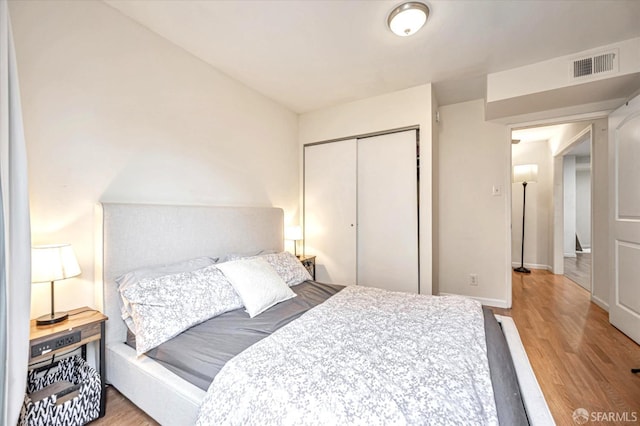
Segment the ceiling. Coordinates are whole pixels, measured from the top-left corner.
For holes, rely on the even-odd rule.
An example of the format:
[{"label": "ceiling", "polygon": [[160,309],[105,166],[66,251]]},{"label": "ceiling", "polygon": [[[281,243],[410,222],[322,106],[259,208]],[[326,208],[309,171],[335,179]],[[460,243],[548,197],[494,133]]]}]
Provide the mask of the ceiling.
[{"label": "ceiling", "polygon": [[432,82],[441,105],[485,97],[485,74],[516,67],[640,36],[640,0],[573,1],[527,0],[500,1],[470,0],[436,0],[426,1],[432,12],[424,28],[412,37],[397,37],[385,26],[388,13],[403,1],[305,0],[212,1],[178,0],[150,1],[104,0],[109,4],[131,18],[228,75],[294,111],[300,113]]},{"label": "ceiling", "polygon": [[560,124],[556,125],[536,127],[514,130],[512,132],[512,140],[518,140],[522,143],[545,141],[553,139],[563,134],[564,130],[568,127],[568,124]]},{"label": "ceiling", "polygon": [[[518,143],[542,142],[540,141],[548,142],[553,140],[557,140],[562,137],[571,124],[559,124],[555,125],[535,127],[513,130],[512,133],[512,139],[521,141]],[[568,152],[562,155],[572,155],[582,157],[590,156],[591,152],[591,143],[590,134],[586,134],[578,141],[573,144]],[[591,123],[583,122],[585,127]]]}]

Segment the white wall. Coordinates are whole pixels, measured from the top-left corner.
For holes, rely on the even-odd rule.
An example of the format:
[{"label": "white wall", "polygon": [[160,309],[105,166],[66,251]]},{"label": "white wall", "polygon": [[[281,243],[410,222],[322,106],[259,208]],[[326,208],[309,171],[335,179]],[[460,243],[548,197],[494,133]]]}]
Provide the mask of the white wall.
[{"label": "white wall", "polygon": [[[484,121],[484,100],[472,101],[440,107],[439,140],[439,196],[438,200],[439,230],[438,248],[439,256],[439,292],[469,295],[495,306],[511,306],[511,286],[510,252],[507,225],[510,219],[511,200],[508,194],[510,186],[510,145],[510,130],[505,126]],[[469,274],[477,274],[479,283],[477,287],[469,285]],[[500,187],[502,195],[492,196],[493,185]]]},{"label": "white wall", "polygon": [[576,233],[583,248],[591,248],[591,174],[590,169],[583,166],[585,158],[588,162],[586,167],[589,167],[590,157],[581,157],[576,157]]},{"label": "white wall", "polygon": [[[512,169],[514,165],[533,164],[538,165],[538,182],[528,183],[526,191],[525,238],[524,261],[525,267],[539,269],[551,269],[552,240],[553,200],[553,168],[552,159],[548,142],[544,141],[526,142],[512,145]],[[523,188],[522,183],[511,183],[512,197],[511,220],[512,225],[511,246],[511,257],[513,266],[519,266],[521,262]]]},{"label": "white wall", "polygon": [[[617,49],[618,55],[619,75],[627,75],[640,72],[640,38],[631,39],[563,56],[540,62],[489,74],[487,78],[487,103],[523,96],[534,93],[546,92],[570,86],[575,86],[583,84],[591,79],[587,78],[571,81],[569,77],[570,63],[575,59],[613,49]],[[597,76],[590,80],[599,78]]]},{"label": "white wall", "polygon": [[[499,121],[505,124],[517,124],[585,114],[601,114],[614,109],[623,104],[630,94],[635,91],[640,83],[640,38],[635,38],[552,59],[494,73],[487,75],[487,92],[486,115],[488,119]],[[619,68],[616,72],[574,79],[570,79],[571,62],[580,57],[614,51]]]},{"label": "white wall", "polygon": [[[79,278],[59,282],[56,286],[57,308],[64,310],[86,305],[95,306],[93,279],[94,263],[94,205],[100,201],[234,205],[263,205],[284,207],[287,217],[296,217],[298,205],[298,174],[297,115],[228,77],[99,1],[31,1],[9,3],[17,54],[28,154],[33,244],[68,242],[73,244],[83,272]],[[34,285],[33,290],[32,317],[48,311],[49,291],[47,285]]]},{"label": "white wall", "polygon": [[576,183],[575,156],[569,155],[565,155],[563,161],[563,182],[564,204],[563,208],[564,214],[564,246],[563,251],[565,257],[575,257],[576,213]]},{"label": "white wall", "polygon": [[344,104],[299,115],[299,139],[301,146],[310,143],[376,132],[414,125],[420,125],[420,160],[422,166],[420,170],[420,267],[420,286],[422,294],[431,294],[432,290],[432,170],[429,166],[432,162],[432,86],[429,84]]}]

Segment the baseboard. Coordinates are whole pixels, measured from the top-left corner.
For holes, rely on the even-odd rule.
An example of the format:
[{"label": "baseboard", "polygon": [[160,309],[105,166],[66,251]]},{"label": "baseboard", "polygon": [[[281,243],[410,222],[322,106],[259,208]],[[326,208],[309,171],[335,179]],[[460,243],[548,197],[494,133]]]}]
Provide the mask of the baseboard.
[{"label": "baseboard", "polygon": [[609,310],[609,304],[595,295],[591,295],[591,301],[603,309],[608,312]]},{"label": "baseboard", "polygon": [[577,257],[576,253],[565,253],[562,255],[566,258],[575,258]]},{"label": "baseboard", "polygon": [[440,292],[439,295],[442,296],[453,296],[451,295],[466,297],[479,301],[482,305],[500,308],[506,309],[510,309],[511,307],[506,300],[478,297],[467,295],[462,295],[450,293]]},{"label": "baseboard", "polygon": [[577,251],[577,253],[591,253],[591,248],[589,247],[582,247],[584,248],[581,251]]},{"label": "baseboard", "polygon": [[[552,267],[548,265],[538,264],[524,263],[524,267],[531,269],[540,269],[545,270],[552,271]],[[512,262],[512,266],[513,268],[518,267],[522,264],[519,262]]]}]

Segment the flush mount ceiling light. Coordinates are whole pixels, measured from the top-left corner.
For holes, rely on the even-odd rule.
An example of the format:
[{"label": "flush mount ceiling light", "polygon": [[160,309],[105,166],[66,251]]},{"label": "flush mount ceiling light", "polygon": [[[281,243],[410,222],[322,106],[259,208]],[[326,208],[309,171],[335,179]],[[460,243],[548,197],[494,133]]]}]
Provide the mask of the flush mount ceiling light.
[{"label": "flush mount ceiling light", "polygon": [[389,14],[388,21],[388,25],[392,32],[399,36],[405,37],[412,35],[420,29],[425,23],[429,14],[429,8],[424,4],[420,2],[407,2],[398,6]]}]

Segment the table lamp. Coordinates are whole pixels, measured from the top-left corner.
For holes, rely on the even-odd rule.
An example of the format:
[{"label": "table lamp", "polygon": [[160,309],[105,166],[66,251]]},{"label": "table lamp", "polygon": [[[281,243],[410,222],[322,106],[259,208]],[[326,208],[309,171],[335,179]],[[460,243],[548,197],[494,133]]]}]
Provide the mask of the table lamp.
[{"label": "table lamp", "polygon": [[294,254],[297,258],[297,241],[299,241],[303,239],[303,235],[301,226],[296,225],[298,226],[290,226],[286,228],[285,233],[285,239],[294,241]]},{"label": "table lamp", "polygon": [[52,245],[36,246],[32,247],[32,283],[37,283],[50,282],[51,290],[51,313],[37,318],[36,325],[45,325],[54,324],[65,320],[69,317],[67,312],[55,312],[54,307],[54,282],[80,275],[81,271],[73,250],[70,244],[58,244]]}]

